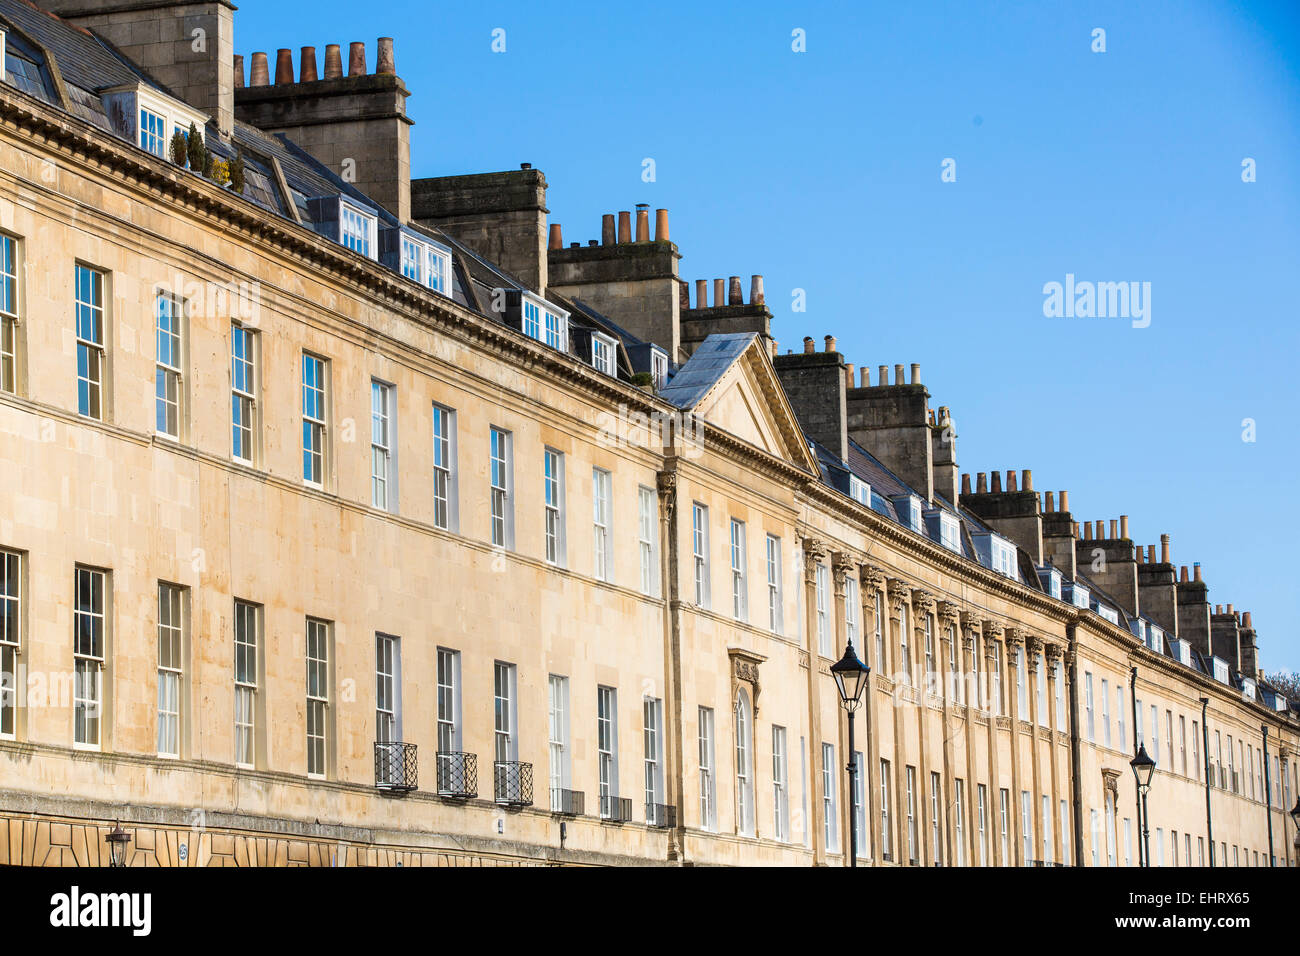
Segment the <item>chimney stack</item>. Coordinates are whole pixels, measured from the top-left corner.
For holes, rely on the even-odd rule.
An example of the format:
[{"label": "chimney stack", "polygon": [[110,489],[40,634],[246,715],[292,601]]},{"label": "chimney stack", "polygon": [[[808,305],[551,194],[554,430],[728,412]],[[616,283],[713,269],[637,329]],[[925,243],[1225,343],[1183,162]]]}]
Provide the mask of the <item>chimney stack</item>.
[{"label": "chimney stack", "polygon": [[300,55],[299,83],[317,82],[319,78],[317,67],[316,50],[314,46],[301,46]]},{"label": "chimney stack", "polygon": [[669,227],[668,210],[663,208],[656,209],[655,241],[669,241]]}]

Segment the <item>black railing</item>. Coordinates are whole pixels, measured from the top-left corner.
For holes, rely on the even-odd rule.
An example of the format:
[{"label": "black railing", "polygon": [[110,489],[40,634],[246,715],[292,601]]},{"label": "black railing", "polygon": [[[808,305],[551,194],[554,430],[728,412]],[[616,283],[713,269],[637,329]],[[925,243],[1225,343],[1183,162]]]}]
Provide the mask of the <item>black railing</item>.
[{"label": "black railing", "polygon": [[631,821],[633,812],[632,800],[628,798],[620,798],[615,796],[605,795],[600,798],[600,815],[603,820],[614,823],[623,823]]},{"label": "black railing", "polygon": [[496,761],[494,765],[494,799],[497,804],[516,807],[530,806],[533,802],[533,764],[513,761]]},{"label": "black railing", "polygon": [[436,755],[437,779],[437,792],[442,796],[468,799],[477,797],[477,755],[472,753],[439,751]]},{"label": "black railing", "polygon": [[585,793],[559,788],[550,789],[551,809],[555,814],[570,816],[579,816],[583,814],[585,809]]},{"label": "black railing", "polygon": [[397,792],[408,792],[416,789],[418,784],[417,748],[415,744],[398,741],[375,743],[375,784],[378,789]]},{"label": "black railing", "polygon": [[649,826],[659,828],[671,828],[676,826],[676,806],[652,803],[646,805],[646,821]]}]

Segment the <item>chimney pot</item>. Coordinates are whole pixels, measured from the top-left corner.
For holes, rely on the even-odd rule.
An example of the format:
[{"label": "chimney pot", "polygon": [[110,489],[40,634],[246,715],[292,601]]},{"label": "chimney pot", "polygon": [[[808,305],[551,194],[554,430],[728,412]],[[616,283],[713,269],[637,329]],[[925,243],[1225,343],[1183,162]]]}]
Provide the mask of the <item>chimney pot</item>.
[{"label": "chimney pot", "polygon": [[779,349],[779,344],[777,340],[773,339],[772,338],[770,348],[770,354],[773,359],[778,355]]},{"label": "chimney pot", "polygon": [[1081,527],[1079,522],[1071,522],[1073,530],[1073,534],[1075,538],[1082,538],[1082,534]]},{"label": "chimney pot", "polygon": [[277,62],[275,76],[275,85],[286,85],[295,83],[291,50],[286,48],[282,48],[277,51]]},{"label": "chimney pot", "polygon": [[649,241],[650,237],[649,230],[649,211],[648,204],[636,204],[636,242],[643,242]]},{"label": "chimney pot", "polygon": [[631,242],[631,211],[619,211],[618,216],[618,235],[617,242],[620,244]]},{"label": "chimney pot", "polygon": [[328,44],[326,48],[324,74],[323,78],[327,80],[341,78],[342,76],[341,51],[339,44]]},{"label": "chimney pot", "polygon": [[990,473],[991,483],[990,493],[1001,493],[1002,491],[1001,472],[996,470]]},{"label": "chimney pot", "polygon": [[1017,492],[1017,476],[1015,470],[1007,470],[1006,489],[1009,492]]},{"label": "chimney pot", "polygon": [[1069,504],[1068,491],[1062,489],[1059,494],[1059,511],[1067,513],[1070,511]]},{"label": "chimney pot", "polygon": [[971,493],[970,473],[963,473],[961,477],[961,495],[970,495]]},{"label": "chimney pot", "polygon": [[1235,614],[1234,604],[1230,603],[1226,605],[1226,612],[1230,614]]},{"label": "chimney pot", "polygon": [[[690,308],[689,284],[683,281],[679,287],[679,311],[688,311]],[[593,239],[590,244],[595,246],[595,242]]]},{"label": "chimney pot", "polygon": [[1055,511],[1055,496],[1053,491],[1046,491],[1044,494],[1044,512],[1051,513]]},{"label": "chimney pot", "polygon": [[845,372],[846,388],[852,389],[856,380],[856,366],[852,363],[846,363],[845,368]]},{"label": "chimney pot", "polygon": [[1215,609],[1215,614],[1223,614],[1223,604],[1216,604]]},{"label": "chimney pot", "polygon": [[894,366],[894,385],[901,385],[905,384],[904,371],[904,367],[901,363]]},{"label": "chimney pot", "polygon": [[1252,616],[1251,611],[1245,611],[1242,620],[1242,625],[1244,629],[1253,629]]},{"label": "chimney pot", "polygon": [[1092,540],[1092,521],[1084,522],[1084,532],[1083,536],[1084,540]]},{"label": "chimney pot", "polygon": [[761,305],[765,304],[764,284],[762,275],[752,275],[751,281],[750,303],[753,305]]},{"label": "chimney pot", "polygon": [[1171,563],[1170,552],[1170,534],[1161,534],[1161,564],[1167,564]]},{"label": "chimney pot", "polygon": [[1193,569],[1194,581],[1198,582],[1202,582],[1202,570],[1200,562],[1194,562]]},{"label": "chimney pot", "polygon": [[602,245],[611,245],[615,244],[615,223],[613,214],[604,214],[602,218],[602,236],[601,241]]},{"label": "chimney pot", "polygon": [[743,305],[743,300],[741,282],[739,276],[730,276],[728,282],[728,305]]},{"label": "chimney pot", "polygon": [[1156,546],[1153,544],[1148,546],[1148,563],[1152,564],[1156,563]]},{"label": "chimney pot", "polygon": [[985,472],[978,472],[976,476],[976,494],[984,494],[988,492],[987,477]]},{"label": "chimney pot", "polygon": [[1129,520],[1127,515],[1120,515],[1120,537],[1125,540],[1129,539]]},{"label": "chimney pot", "polygon": [[916,385],[921,384],[920,367],[919,363],[911,363],[911,378],[910,380],[911,384]]},{"label": "chimney pot", "polygon": [[668,210],[661,208],[656,210],[656,218],[655,241],[669,241],[669,229]]},{"label": "chimney pot", "polygon": [[1180,583],[1188,583],[1189,581],[1188,569],[1187,566],[1181,566],[1180,571]]},{"label": "chimney pot", "polygon": [[1033,491],[1032,471],[1028,469],[1023,469],[1021,483],[1023,491]]},{"label": "chimney pot", "polygon": [[561,224],[557,223],[552,223],[549,227],[549,236],[548,249],[555,250],[563,249],[562,231]]},{"label": "chimney pot", "polygon": [[880,365],[878,368],[878,386],[887,386],[889,383],[889,370],[887,365]]},{"label": "chimney pot", "polygon": [[810,336],[805,336],[803,340],[804,350],[804,354],[813,354],[815,351],[815,340]]},{"label": "chimney pot", "polygon": [[696,309],[704,309],[708,307],[708,281],[701,279],[696,281]]},{"label": "chimney pot", "polygon": [[1110,531],[1109,537],[1113,540],[1118,538],[1118,523],[1116,519],[1111,519],[1109,523]]},{"label": "chimney pot", "polygon": [[597,247],[599,244],[597,240],[593,239],[588,240],[588,247]]},{"label": "chimney pot", "polygon": [[825,350],[828,354],[836,351],[836,338],[831,335],[824,336]]},{"label": "chimney pot", "polygon": [[316,51],[315,46],[302,46],[300,51],[299,83],[316,82],[319,78],[317,66]]},{"label": "chimney pot", "polygon": [[350,45],[350,52],[348,73],[349,77],[366,75],[367,71],[366,60],[366,46],[364,42],[354,40]]},{"label": "chimney pot", "polygon": [[713,281],[713,289],[714,307],[720,307],[724,305],[726,301],[725,280],[716,277]]},{"label": "chimney pot", "polygon": [[244,57],[237,54],[233,56],[234,86],[235,89],[242,89],[245,85],[245,74]]},{"label": "chimney pot", "polygon": [[269,71],[267,59],[267,53],[258,51],[253,53],[250,85],[254,87],[269,85]]},{"label": "chimney pot", "polygon": [[379,75],[396,75],[393,37],[379,37],[377,44],[377,61],[375,73]]},{"label": "chimney pot", "polygon": [[867,388],[871,386],[870,377],[870,372],[869,367],[863,366],[860,370],[860,387]]},{"label": "chimney pot", "polygon": [[1137,563],[1141,564],[1145,563],[1145,552],[1142,547],[1138,546],[1136,549],[1136,557]]}]

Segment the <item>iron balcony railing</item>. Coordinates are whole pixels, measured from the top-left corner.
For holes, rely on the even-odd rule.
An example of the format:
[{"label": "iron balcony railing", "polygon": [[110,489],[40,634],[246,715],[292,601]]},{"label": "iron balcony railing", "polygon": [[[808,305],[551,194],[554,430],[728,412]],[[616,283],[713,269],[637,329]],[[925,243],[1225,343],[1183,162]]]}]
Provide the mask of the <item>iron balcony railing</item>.
[{"label": "iron balcony railing", "polygon": [[512,761],[496,761],[494,765],[494,799],[496,803],[507,806],[518,807],[531,806],[533,802],[533,768],[531,763]]},{"label": "iron balcony railing", "polygon": [[648,826],[659,828],[671,828],[676,826],[676,806],[652,803],[646,805],[646,818]]},{"label": "iron balcony railing", "polygon": [[560,815],[571,816],[579,816],[584,813],[585,805],[585,793],[559,788],[550,789],[551,808],[552,812]]},{"label": "iron balcony railing", "polygon": [[436,755],[437,779],[437,793],[442,796],[469,799],[477,797],[477,755],[472,753],[439,751]]},{"label": "iron balcony railing", "polygon": [[417,748],[415,744],[398,741],[384,741],[375,743],[375,784],[378,789],[395,792],[408,792],[416,789],[418,784]]},{"label": "iron balcony railing", "polygon": [[600,798],[600,815],[603,820],[614,823],[623,823],[632,821],[633,807],[631,798],[620,798],[615,796],[605,795]]}]

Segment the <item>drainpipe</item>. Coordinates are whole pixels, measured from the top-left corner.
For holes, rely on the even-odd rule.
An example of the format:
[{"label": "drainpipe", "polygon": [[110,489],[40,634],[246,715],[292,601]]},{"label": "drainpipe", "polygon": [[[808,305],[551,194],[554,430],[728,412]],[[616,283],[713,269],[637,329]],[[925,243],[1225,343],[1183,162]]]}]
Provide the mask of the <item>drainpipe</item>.
[{"label": "drainpipe", "polygon": [[1205,766],[1204,770],[1206,810],[1207,838],[1209,842],[1210,853],[1209,857],[1211,869],[1215,866],[1214,845],[1212,825],[1210,767],[1208,744],[1208,728],[1206,720],[1207,709],[1209,701],[1208,697],[1201,697],[1200,701],[1202,705],[1202,719],[1201,723],[1203,735],[1203,753]]},{"label": "drainpipe", "polygon": [[[1133,752],[1135,758],[1139,750],[1138,735],[1138,723],[1140,719],[1136,699],[1137,666],[1132,666],[1130,676],[1131,710],[1133,721]],[[1140,789],[1135,786],[1135,793],[1136,811],[1139,831],[1138,840],[1139,866],[1146,866],[1141,835],[1141,829],[1143,824],[1142,807],[1142,801]]]},{"label": "drainpipe", "polygon": [[1067,623],[1066,631],[1069,672],[1070,744],[1071,770],[1071,782],[1074,828],[1074,858],[1078,866],[1084,866],[1081,779],[1081,764],[1080,739],[1078,729],[1077,657],[1076,648],[1076,622]]},{"label": "drainpipe", "polygon": [[1268,729],[1266,724],[1261,726],[1263,737],[1263,758],[1264,768],[1265,802],[1268,825],[1269,851],[1269,866],[1273,867],[1274,863],[1273,832],[1272,823],[1271,787],[1268,758]]}]

